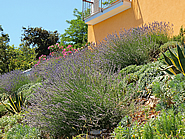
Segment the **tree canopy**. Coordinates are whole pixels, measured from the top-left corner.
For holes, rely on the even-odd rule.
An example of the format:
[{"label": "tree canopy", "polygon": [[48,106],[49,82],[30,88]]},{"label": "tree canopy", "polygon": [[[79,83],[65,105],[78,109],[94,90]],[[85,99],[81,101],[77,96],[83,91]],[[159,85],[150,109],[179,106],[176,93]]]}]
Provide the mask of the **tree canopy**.
[{"label": "tree canopy", "polygon": [[62,45],[65,46],[70,45],[74,45],[74,47],[78,48],[84,46],[87,42],[87,31],[88,27],[82,19],[82,12],[80,12],[76,9],[74,9],[73,14],[76,18],[77,19],[69,20],[71,21],[67,20],[65,21],[69,24],[71,25],[66,29],[64,34],[61,35],[61,39],[60,40]]},{"label": "tree canopy", "polygon": [[40,28],[36,27],[35,28],[31,27],[25,28],[24,26],[23,29],[24,33],[22,35],[21,41],[27,45],[31,47],[32,45],[32,49],[34,47],[36,47],[35,51],[37,54],[36,58],[39,58],[42,54],[47,55],[49,55],[49,52],[48,47],[52,45],[57,43],[59,39],[59,35],[57,31],[52,32],[41,28],[40,26]]},{"label": "tree canopy", "polygon": [[15,55],[15,54],[12,47],[8,44],[10,40],[9,37],[9,35],[4,33],[3,30],[2,26],[0,24],[0,73],[10,72],[9,71],[9,66],[11,57],[14,57]]},{"label": "tree canopy", "polygon": [[9,40],[9,35],[4,33],[3,30],[2,26],[0,24],[0,74],[8,72],[14,70],[18,69],[25,70],[30,68],[34,65],[35,57],[36,59],[35,49],[33,48],[31,48],[27,45],[23,43],[22,44],[21,43],[19,48],[15,48],[14,45],[10,46],[9,44],[10,38]]}]

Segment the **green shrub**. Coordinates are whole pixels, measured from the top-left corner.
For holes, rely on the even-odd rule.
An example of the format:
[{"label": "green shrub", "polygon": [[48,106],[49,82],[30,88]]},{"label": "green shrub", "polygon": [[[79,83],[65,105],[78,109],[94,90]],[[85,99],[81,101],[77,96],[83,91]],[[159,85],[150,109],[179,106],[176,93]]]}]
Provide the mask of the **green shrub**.
[{"label": "green shrub", "polygon": [[117,127],[115,128],[113,133],[112,134],[113,137],[117,139],[124,139],[122,138],[127,139],[135,139],[134,136],[135,138],[135,134],[137,134],[134,129],[134,126],[130,125],[132,124],[132,120],[131,117],[127,116],[125,116],[119,123]]},{"label": "green shrub", "polygon": [[18,115],[14,114],[16,115],[4,116],[1,118],[0,119],[0,137],[4,136],[13,126],[19,123],[21,123],[23,116],[19,114],[20,115]]},{"label": "green shrub", "polygon": [[168,42],[162,45],[161,44],[160,51],[162,52],[166,52],[168,48],[176,48],[178,44],[179,46],[180,44],[180,43],[176,41],[168,41]]},{"label": "green shrub", "polygon": [[[156,71],[160,72],[160,70],[155,70],[159,67],[159,63],[155,65],[157,66],[152,65],[151,67],[152,63],[148,63],[150,64],[145,65],[139,70],[138,71],[133,73],[134,74],[138,72],[139,74],[138,79],[138,83],[139,85],[139,80],[142,82],[143,79],[146,80],[150,89],[150,93],[158,98],[160,98],[159,104],[157,104],[156,111],[163,110],[165,109],[169,111],[165,112],[164,110],[157,118],[150,119],[146,124],[142,125],[138,125],[137,120],[134,124],[127,116],[126,120],[124,117],[115,129],[113,133],[113,136],[117,138],[141,138],[145,139],[166,138],[184,138],[185,136],[185,123],[184,119],[185,119],[184,115],[185,105],[185,84],[184,80],[185,80],[184,76],[181,74],[174,76],[163,75],[164,73],[160,74],[156,74],[156,73],[152,71]],[[130,70],[131,71],[127,70],[123,69],[123,71],[122,75],[124,72],[129,73],[131,74],[132,68],[127,67],[126,69],[130,69]],[[131,83],[125,87],[128,89],[131,87],[129,86],[133,84],[134,83]],[[131,88],[134,92],[134,85],[132,89],[132,86]],[[147,85],[143,85],[144,88]],[[127,74],[126,77],[128,76]]]},{"label": "green shrub", "polygon": [[4,117],[4,115],[7,111],[4,106],[0,103],[0,119],[3,115]]},{"label": "green shrub", "polygon": [[142,65],[138,65],[140,66],[134,65],[130,65],[126,67],[121,70],[120,73],[128,75],[126,74],[128,74],[136,72],[142,68],[144,66]]},{"label": "green shrub", "polygon": [[180,42],[183,46],[184,45],[185,39],[185,27],[184,29],[182,25],[180,29],[179,35],[175,36],[173,36],[172,40]]},{"label": "green shrub", "polygon": [[[151,119],[150,124],[146,124],[144,127],[144,138],[148,138],[147,137],[146,135],[153,136],[153,138],[184,138],[185,136],[185,122],[183,121],[184,117],[184,114],[179,113],[177,114],[172,110],[170,110],[166,113],[164,110],[161,115],[156,118],[156,119],[152,121]],[[146,129],[150,129],[151,130],[146,130]]]},{"label": "green shrub", "polygon": [[22,124],[18,124],[16,125],[9,130],[6,134],[6,138],[9,139],[38,139],[42,138],[40,136],[40,131],[37,129],[33,127],[34,128],[32,128],[27,125],[23,126]]},{"label": "green shrub", "polygon": [[159,69],[159,66],[164,64],[157,61],[157,62],[150,63],[143,65],[135,66],[137,65],[132,65],[128,66],[120,71],[121,75],[124,77],[120,84],[125,87],[124,88],[125,92],[131,92],[129,93],[133,95],[133,94],[137,95],[135,97],[140,95],[143,96],[147,95],[149,93],[147,89],[146,91],[146,87],[149,88],[151,88],[152,81],[153,82],[157,80],[158,81],[163,77],[164,73],[164,72]]},{"label": "green shrub", "polygon": [[132,123],[131,124],[129,127],[122,125],[122,123],[120,122],[117,128],[114,129],[113,136],[120,139],[123,138],[132,138],[152,139],[161,138],[165,139],[170,138],[184,138],[185,136],[185,128],[184,113],[180,113],[174,114],[176,113],[172,110],[168,110],[167,112],[163,111],[162,112],[160,115],[155,118],[149,120],[146,124],[143,124],[139,125],[136,120],[136,122]]},{"label": "green shrub", "polygon": [[30,96],[32,96],[35,91],[35,89],[36,89],[41,86],[41,83],[28,83],[30,84],[26,84],[21,87],[17,90],[18,95],[19,94],[23,93],[23,97],[25,97],[26,101],[29,101]]},{"label": "green shrub", "polygon": [[183,76],[179,74],[179,75],[174,76],[171,78],[168,76],[165,77],[162,81],[158,82],[153,82],[152,85],[152,92],[156,97],[160,98],[160,101],[158,105],[157,106],[157,110],[165,109],[170,108],[173,106],[177,111],[183,111],[185,103],[185,91],[184,93],[185,88],[185,84],[184,80],[185,80]]},{"label": "green shrub", "polygon": [[[124,86],[124,91],[128,93],[134,98],[141,96],[145,97],[148,93],[154,95],[161,100],[157,106],[158,110],[170,108],[171,103],[174,103],[174,107],[177,109],[181,109],[181,112],[184,108],[184,104],[185,106],[184,100],[185,96],[184,92],[185,88],[184,79],[183,75],[178,75],[170,77],[171,76],[165,75],[165,73],[159,69],[159,66],[163,65],[163,64],[157,61],[158,62],[151,63],[145,64],[147,65],[142,65],[138,66],[132,65],[125,68],[120,71],[122,75],[124,77],[121,83],[120,82],[121,86]],[[136,70],[133,69],[135,68]]]}]

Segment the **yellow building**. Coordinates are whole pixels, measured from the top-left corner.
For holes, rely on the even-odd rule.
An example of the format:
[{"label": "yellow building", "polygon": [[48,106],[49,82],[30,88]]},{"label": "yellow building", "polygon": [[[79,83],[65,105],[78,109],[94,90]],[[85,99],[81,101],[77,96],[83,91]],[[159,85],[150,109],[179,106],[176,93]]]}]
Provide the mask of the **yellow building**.
[{"label": "yellow building", "polygon": [[183,25],[185,28],[185,0],[82,0],[83,6],[83,17],[85,21],[86,24],[88,24],[88,42],[97,42],[101,41],[109,34],[116,33],[114,32],[119,32],[122,28],[128,29],[132,27],[136,27],[141,26],[146,23],[146,24],[151,23],[155,21],[161,22],[161,21],[165,22],[169,22],[174,25],[173,28],[174,34],[172,35],[178,35],[179,33],[180,27]]}]

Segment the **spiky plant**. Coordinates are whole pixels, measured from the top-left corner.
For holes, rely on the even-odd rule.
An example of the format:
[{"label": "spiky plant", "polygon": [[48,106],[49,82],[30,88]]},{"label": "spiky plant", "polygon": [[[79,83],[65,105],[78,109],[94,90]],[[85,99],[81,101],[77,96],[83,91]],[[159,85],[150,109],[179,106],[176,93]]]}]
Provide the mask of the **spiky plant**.
[{"label": "spiky plant", "polygon": [[16,92],[13,96],[9,96],[9,100],[8,98],[9,102],[8,103],[2,102],[1,102],[5,107],[7,110],[13,114],[16,114],[21,112],[22,110],[23,105],[24,107],[25,98],[23,98],[23,96],[22,91],[20,95],[19,96]]},{"label": "spiky plant", "polygon": [[177,54],[172,52],[168,47],[168,50],[170,53],[171,58],[167,57],[163,52],[163,55],[165,60],[165,64],[166,63],[168,67],[166,68],[161,67],[163,70],[172,75],[175,75],[181,73],[184,75],[185,75],[185,57],[184,53],[185,55],[185,50],[183,47],[183,51],[179,46],[178,44],[177,47]]}]

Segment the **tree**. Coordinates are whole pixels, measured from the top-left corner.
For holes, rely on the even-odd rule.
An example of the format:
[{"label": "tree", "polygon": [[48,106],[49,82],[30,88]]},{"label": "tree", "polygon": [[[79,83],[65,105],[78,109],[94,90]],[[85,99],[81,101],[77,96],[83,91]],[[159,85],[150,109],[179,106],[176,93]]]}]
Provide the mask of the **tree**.
[{"label": "tree", "polygon": [[1,25],[0,26],[0,34],[1,32],[0,37],[0,73],[2,73],[9,72],[10,70],[9,66],[10,62],[10,59],[15,57],[15,54],[14,47],[9,45],[8,42],[9,44],[10,38],[9,40],[9,36],[8,34],[4,34],[3,31],[3,29]]},{"label": "tree", "polygon": [[18,69],[24,70],[29,69],[33,67],[35,63],[36,54],[35,53],[35,48],[31,48],[23,43],[21,44],[20,44],[18,49],[16,49],[16,58],[12,60],[12,67],[14,63],[15,66],[15,67],[13,68]]},{"label": "tree", "polygon": [[74,47],[78,48],[84,46],[87,42],[87,32],[88,26],[84,23],[86,22],[82,21],[82,12],[80,12],[76,9],[75,10],[74,8],[73,15],[77,18],[70,21],[68,20],[65,21],[69,24],[70,24],[69,28],[66,29],[64,34],[61,35],[61,44],[64,46],[70,45],[74,45]]},{"label": "tree", "polygon": [[32,45],[32,49],[34,47],[36,47],[35,51],[37,54],[36,58],[38,59],[42,54],[47,55],[49,55],[49,52],[48,47],[57,43],[59,39],[59,33],[58,35],[57,31],[52,32],[50,31],[45,30],[40,27],[41,28],[35,27],[36,28],[28,27],[28,28],[27,30],[24,26],[23,29],[24,33],[22,34],[23,36],[21,39],[22,42],[26,45],[31,47]]},{"label": "tree", "polygon": [[8,44],[10,40],[8,34],[4,34],[1,25],[0,26],[0,61],[0,74],[3,73],[4,73],[17,69],[25,70],[30,68],[34,65],[34,61],[36,57],[35,50],[34,48],[31,48],[25,44],[24,43],[20,44],[20,46],[19,48],[15,48],[14,45],[11,46]]}]

